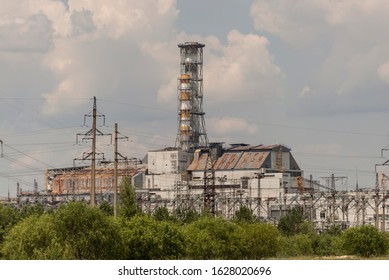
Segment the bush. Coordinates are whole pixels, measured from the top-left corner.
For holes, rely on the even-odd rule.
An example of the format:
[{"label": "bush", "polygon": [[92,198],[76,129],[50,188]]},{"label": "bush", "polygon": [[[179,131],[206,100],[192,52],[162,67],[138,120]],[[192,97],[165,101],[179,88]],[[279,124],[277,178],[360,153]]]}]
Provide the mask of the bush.
[{"label": "bush", "polygon": [[280,256],[283,257],[307,256],[313,255],[312,241],[309,235],[305,234],[297,234],[295,235],[281,238],[281,245]]},{"label": "bush", "polygon": [[275,257],[280,249],[280,236],[278,230],[273,226],[269,224],[255,223],[251,224],[241,225],[245,231],[243,235],[239,238],[242,238],[246,247],[244,252],[245,258],[250,259],[263,259],[268,258]]},{"label": "bush", "polygon": [[53,222],[55,218],[51,215],[45,214],[43,215],[32,215],[26,218],[12,228],[6,236],[2,249],[3,258],[13,260],[30,260],[53,259],[61,259],[63,251],[59,241],[57,237]]},{"label": "bush", "polygon": [[235,221],[240,222],[252,223],[254,222],[256,218],[252,210],[248,207],[244,205],[243,205],[235,212],[234,219]]},{"label": "bush", "polygon": [[73,202],[62,206],[55,215],[55,219],[54,224],[56,232],[64,247],[64,258],[69,259],[87,259],[91,260],[98,259],[102,260],[111,259],[119,259],[123,257],[124,253],[123,251],[124,247],[121,237],[119,224],[111,216],[107,216],[103,211],[98,208],[91,208],[83,202]]},{"label": "bush", "polygon": [[312,244],[314,252],[315,255],[320,256],[336,256],[344,254],[341,241],[341,237],[338,235],[333,235],[329,233],[324,233],[316,236],[312,236]]},{"label": "bush", "polygon": [[242,228],[236,224],[225,220],[219,217],[216,218],[208,216],[203,216],[196,221],[190,224],[186,224],[183,229],[188,241],[187,255],[189,259],[237,259],[243,257],[243,249],[241,233],[242,233]]},{"label": "bush", "polygon": [[125,222],[122,229],[123,238],[127,253],[126,259],[139,260],[168,259],[177,259],[182,258],[185,254],[185,239],[178,226],[170,222],[157,222],[154,218],[144,215],[136,215],[130,220]]},{"label": "bush", "polygon": [[0,245],[3,241],[3,238],[6,233],[16,224],[22,219],[21,215],[19,211],[9,206],[5,206],[1,204],[0,205]]},{"label": "bush", "polygon": [[364,226],[350,228],[344,232],[342,236],[343,246],[344,250],[349,254],[356,255],[363,257],[367,257],[385,255],[388,250],[388,241],[387,236],[383,233],[378,231],[374,226],[368,225],[362,225]]}]

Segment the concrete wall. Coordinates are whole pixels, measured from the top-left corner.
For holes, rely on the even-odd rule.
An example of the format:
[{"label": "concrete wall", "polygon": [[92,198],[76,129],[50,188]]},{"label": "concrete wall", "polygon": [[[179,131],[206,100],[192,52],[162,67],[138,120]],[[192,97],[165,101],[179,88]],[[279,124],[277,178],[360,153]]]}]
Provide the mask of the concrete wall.
[{"label": "concrete wall", "polygon": [[164,150],[160,151],[152,151],[148,152],[148,170],[149,174],[175,174],[180,173],[185,171],[187,167],[187,163],[188,159],[190,159],[188,154],[179,150]]}]

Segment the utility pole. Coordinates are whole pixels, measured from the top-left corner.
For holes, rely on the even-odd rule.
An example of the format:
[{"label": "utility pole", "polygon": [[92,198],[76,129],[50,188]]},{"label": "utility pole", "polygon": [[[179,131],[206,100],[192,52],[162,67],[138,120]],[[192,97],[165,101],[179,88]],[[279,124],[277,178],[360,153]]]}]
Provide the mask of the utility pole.
[{"label": "utility pole", "polygon": [[258,190],[257,191],[258,200],[257,213],[258,219],[260,222],[261,208],[261,199],[262,201],[261,194],[261,190],[260,181],[262,177],[263,179],[264,174],[259,172],[254,174],[257,176],[257,186]]},{"label": "utility pole", "polygon": [[114,142],[114,217],[118,216],[117,215],[117,198],[118,180],[118,175],[117,171],[118,165],[118,125],[119,124],[115,123]]},{"label": "utility pole", "polygon": [[310,175],[310,219],[312,226],[313,229],[314,227],[314,202],[313,204],[314,193],[312,181],[313,181],[313,177],[314,176]]},{"label": "utility pole", "polygon": [[[97,128],[97,117],[103,117],[103,125],[105,125],[105,115],[101,114],[97,114],[96,97],[93,97],[93,109],[91,113],[84,115],[84,126],[86,123],[86,117],[92,117],[92,128],[88,132],[84,133],[78,133],[76,136],[76,140],[77,144],[80,142],[78,138],[79,136],[83,136],[81,139],[81,143],[88,140],[92,140],[92,149],[90,153],[84,153],[82,158],[77,158],[73,161],[79,160],[83,161],[87,160],[91,160],[91,173],[90,196],[90,207],[94,207],[96,202],[95,193],[95,188],[96,166],[96,155],[102,154],[96,152],[96,140],[97,136],[111,136],[111,144],[112,142],[112,134],[105,134],[98,129]],[[104,159],[104,154],[102,158]]]},{"label": "utility pole", "polygon": [[211,149],[207,148],[206,150],[208,154],[205,165],[204,172],[204,209],[205,211],[209,210],[214,217],[216,214],[216,204],[215,198],[216,200],[215,179],[215,174],[213,158]]},{"label": "utility pole", "polygon": [[93,118],[92,125],[92,150],[91,171],[91,177],[90,196],[90,206],[93,207],[95,206],[95,174],[96,174],[95,170],[96,164],[96,110],[96,97],[94,97],[93,100],[93,109],[92,120]]},{"label": "utility pole", "polygon": [[118,140],[120,139],[124,139],[128,140],[128,137],[126,136],[119,137],[118,126],[117,122],[116,124],[115,122],[114,141],[114,217],[118,216],[117,215],[117,203],[118,183],[118,168],[119,156],[126,161],[128,161],[127,157],[122,156],[118,151]]}]

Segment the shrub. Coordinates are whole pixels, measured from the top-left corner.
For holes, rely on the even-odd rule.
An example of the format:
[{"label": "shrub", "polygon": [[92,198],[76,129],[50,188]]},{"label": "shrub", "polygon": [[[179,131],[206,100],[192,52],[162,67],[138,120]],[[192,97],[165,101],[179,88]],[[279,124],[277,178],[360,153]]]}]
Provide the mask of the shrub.
[{"label": "shrub", "polygon": [[379,256],[387,253],[388,249],[388,240],[385,234],[377,230],[374,226],[368,225],[362,225],[364,226],[350,228],[344,232],[342,236],[343,246],[344,250],[349,254],[356,255],[363,257]]},{"label": "shrub", "polygon": [[126,258],[136,260],[170,259],[177,259],[182,258],[185,254],[185,241],[184,236],[181,232],[179,227],[171,222],[157,222],[154,218],[144,215],[136,215],[130,220],[125,222],[122,229],[123,238],[127,253]]},{"label": "shrub", "polygon": [[62,247],[57,237],[53,222],[54,218],[52,215],[45,214],[43,215],[32,215],[26,218],[12,228],[6,236],[2,249],[3,258],[13,260],[29,260],[52,259],[62,259]]},{"label": "shrub", "polygon": [[312,236],[312,245],[314,252],[315,255],[322,256],[334,256],[341,255],[343,254],[343,250],[341,241],[341,237],[338,235],[333,235],[328,233],[324,233],[316,236]]},{"label": "shrub", "polygon": [[187,255],[189,259],[237,259],[243,257],[243,249],[241,233],[242,233],[242,228],[238,225],[218,217],[203,216],[193,223],[184,225],[184,232],[188,241]]},{"label": "shrub", "polygon": [[255,223],[251,224],[242,225],[246,233],[239,238],[242,238],[246,247],[245,257],[248,259],[263,259],[272,257],[276,256],[280,248],[280,236],[278,230],[273,226],[269,224]]},{"label": "shrub", "polygon": [[280,240],[281,245],[280,256],[285,257],[306,256],[314,255],[313,254],[312,241],[309,235],[305,234],[297,234],[295,235],[281,238],[281,242]]},{"label": "shrub", "polygon": [[55,219],[54,223],[57,234],[64,247],[64,258],[69,259],[87,259],[91,260],[96,259],[119,259],[123,257],[123,243],[121,237],[119,224],[115,221],[113,217],[107,215],[98,208],[91,208],[83,202],[73,202],[62,206],[55,215]]}]

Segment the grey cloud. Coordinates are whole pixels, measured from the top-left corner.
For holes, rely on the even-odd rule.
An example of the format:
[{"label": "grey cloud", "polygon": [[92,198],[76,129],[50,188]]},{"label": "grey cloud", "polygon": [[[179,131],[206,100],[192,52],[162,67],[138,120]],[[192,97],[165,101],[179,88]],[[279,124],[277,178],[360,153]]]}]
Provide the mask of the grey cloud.
[{"label": "grey cloud", "polygon": [[71,15],[71,19],[73,30],[73,34],[77,36],[78,35],[86,34],[87,33],[91,33],[95,31],[96,27],[93,21],[93,15],[91,11],[87,10],[83,10],[81,11],[73,11]]},{"label": "grey cloud", "polygon": [[46,15],[40,14],[30,16],[26,19],[3,19],[0,25],[0,50],[8,52],[39,52],[44,53],[51,49],[53,45],[53,31],[52,22],[48,19]]}]

